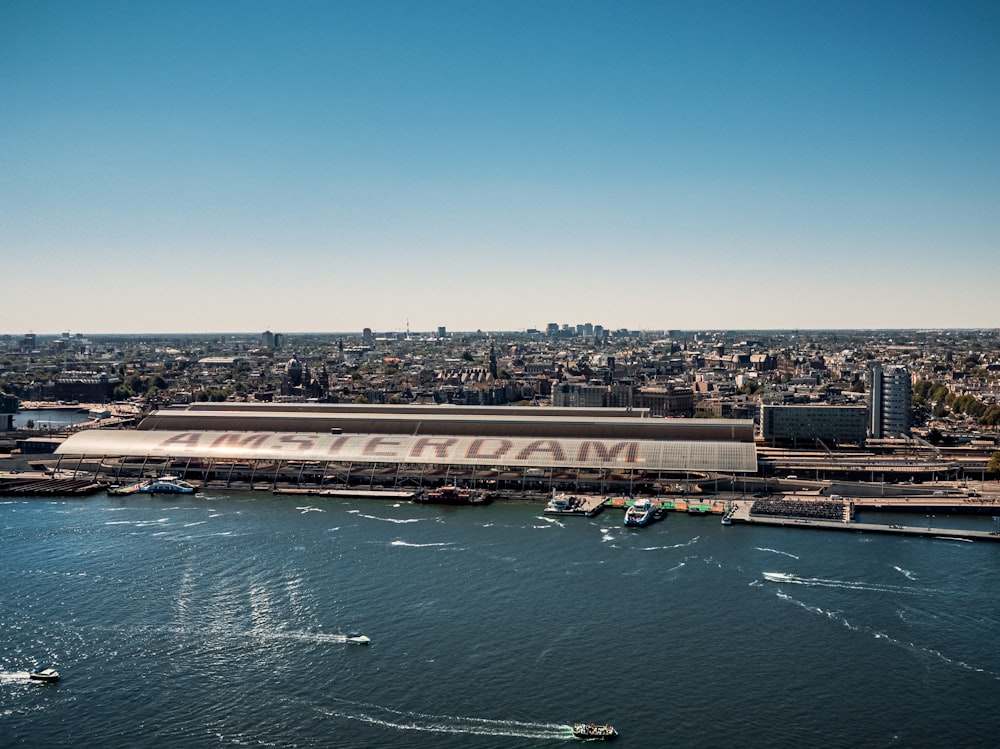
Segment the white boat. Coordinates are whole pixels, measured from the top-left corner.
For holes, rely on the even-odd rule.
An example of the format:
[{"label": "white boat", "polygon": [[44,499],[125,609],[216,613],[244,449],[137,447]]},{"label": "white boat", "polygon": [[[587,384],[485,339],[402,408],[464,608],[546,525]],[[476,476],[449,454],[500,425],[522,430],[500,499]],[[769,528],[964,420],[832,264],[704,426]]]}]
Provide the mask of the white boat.
[{"label": "white boat", "polygon": [[604,509],[603,497],[597,497],[590,495],[578,495],[558,493],[554,489],[552,495],[544,510],[544,514],[551,515],[563,515],[593,517]]},{"label": "white boat", "polygon": [[196,489],[193,485],[176,477],[170,476],[163,476],[152,480],[140,487],[139,491],[143,493],[186,494],[194,493]]},{"label": "white boat", "polygon": [[795,582],[796,578],[794,575],[786,573],[770,572],[762,572],[764,578],[769,581],[779,583],[783,583]]},{"label": "white boat", "polygon": [[642,527],[649,524],[655,517],[655,510],[651,502],[648,498],[642,498],[636,500],[626,509],[624,521],[624,525],[630,527]]},{"label": "white boat", "polygon": [[47,668],[36,672],[31,672],[28,677],[33,680],[53,683],[59,679],[59,672],[51,668]]},{"label": "white boat", "polygon": [[358,632],[352,632],[347,635],[346,642],[350,644],[361,645],[367,645],[371,642],[369,637]]}]

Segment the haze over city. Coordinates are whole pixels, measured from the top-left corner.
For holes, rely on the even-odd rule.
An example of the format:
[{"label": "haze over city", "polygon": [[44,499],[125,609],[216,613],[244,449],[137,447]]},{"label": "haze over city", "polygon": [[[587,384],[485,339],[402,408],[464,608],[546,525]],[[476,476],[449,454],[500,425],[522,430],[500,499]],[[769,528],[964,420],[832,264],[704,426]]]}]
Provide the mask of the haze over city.
[{"label": "haze over city", "polygon": [[13,1],[0,6],[0,233],[4,301],[0,332],[133,332],[417,330],[513,330],[587,321],[631,329],[996,327],[1000,322],[1000,132],[1000,6],[994,2],[501,2],[176,2],[156,4]]}]

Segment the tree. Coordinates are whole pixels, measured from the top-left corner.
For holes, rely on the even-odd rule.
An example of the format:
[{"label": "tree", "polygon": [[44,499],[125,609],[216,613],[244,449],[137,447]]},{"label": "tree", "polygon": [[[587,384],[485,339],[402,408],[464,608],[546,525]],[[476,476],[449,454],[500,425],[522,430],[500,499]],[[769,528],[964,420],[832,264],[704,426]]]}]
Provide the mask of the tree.
[{"label": "tree", "polygon": [[987,464],[987,471],[995,474],[1000,473],[1000,451],[995,451],[992,455]]}]

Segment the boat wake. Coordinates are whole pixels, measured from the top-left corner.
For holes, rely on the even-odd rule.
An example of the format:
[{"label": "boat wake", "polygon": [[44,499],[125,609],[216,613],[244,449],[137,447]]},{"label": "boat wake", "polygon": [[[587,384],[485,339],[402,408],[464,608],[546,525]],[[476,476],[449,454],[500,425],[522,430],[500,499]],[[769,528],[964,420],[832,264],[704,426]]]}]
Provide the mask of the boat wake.
[{"label": "boat wake", "polygon": [[853,624],[846,619],[841,612],[827,610],[807,604],[779,591],[777,595],[779,599],[790,602],[811,613],[825,617],[840,624],[850,631],[872,636],[874,639],[899,648],[914,654],[932,658],[949,665],[971,672],[983,674],[995,680],[1000,681],[1000,674],[959,660],[950,658],[936,649],[923,647],[912,642],[907,642],[897,639],[886,633],[866,626]]},{"label": "boat wake", "polygon": [[390,545],[396,547],[422,548],[433,547],[445,547],[452,546],[454,542],[443,542],[421,543],[413,543],[400,540],[395,540],[389,543]]},{"label": "boat wake", "polygon": [[0,671],[0,684],[5,684],[25,682],[30,682],[30,675],[28,671]]},{"label": "boat wake", "polygon": [[360,703],[334,698],[339,705],[327,708],[317,708],[320,712],[331,717],[345,718],[399,730],[451,734],[502,736],[535,739],[573,739],[572,726],[563,724],[444,715],[438,715],[399,710],[369,703]]},{"label": "boat wake", "polygon": [[671,545],[661,546],[642,547],[637,549],[639,551],[647,551],[668,550],[687,547],[697,543],[700,538],[701,537],[697,536],[686,542]]},{"label": "boat wake", "polygon": [[882,593],[896,593],[914,595],[926,595],[936,592],[932,590],[890,585],[816,578],[807,578],[788,573],[774,572],[763,572],[762,574],[765,580],[775,583],[801,585],[811,587],[820,587],[867,591]]},{"label": "boat wake", "polygon": [[800,557],[796,555],[786,552],[778,550],[765,547],[755,547],[754,546],[755,550],[777,554],[787,556],[794,559],[798,560]]},{"label": "boat wake", "polygon": [[358,510],[349,510],[348,513],[355,514],[360,518],[375,520],[400,524],[413,523],[421,522],[421,518],[411,518],[407,519],[391,518],[387,518],[369,515],[362,513]]}]

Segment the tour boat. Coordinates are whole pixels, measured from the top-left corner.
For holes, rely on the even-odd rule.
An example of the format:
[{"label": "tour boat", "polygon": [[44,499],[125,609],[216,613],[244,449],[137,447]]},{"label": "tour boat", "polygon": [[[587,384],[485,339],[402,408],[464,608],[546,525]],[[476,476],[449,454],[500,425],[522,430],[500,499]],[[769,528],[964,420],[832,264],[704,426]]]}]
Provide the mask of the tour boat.
[{"label": "tour boat", "polygon": [[616,730],[613,726],[604,724],[582,723],[577,723],[573,725],[573,734],[575,738],[582,740],[609,740],[615,738],[618,734]]}]

